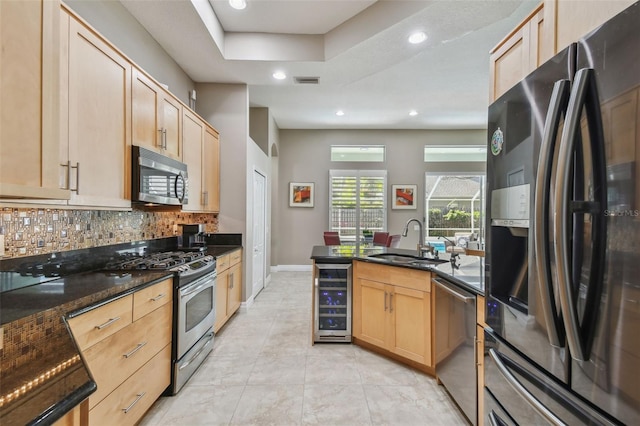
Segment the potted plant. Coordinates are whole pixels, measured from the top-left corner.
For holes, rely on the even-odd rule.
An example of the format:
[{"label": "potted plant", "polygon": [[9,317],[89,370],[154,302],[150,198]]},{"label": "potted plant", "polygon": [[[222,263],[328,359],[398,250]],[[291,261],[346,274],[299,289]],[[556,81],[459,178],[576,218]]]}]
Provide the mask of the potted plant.
[{"label": "potted plant", "polygon": [[364,229],[362,233],[363,233],[364,241],[369,243],[373,241],[373,231],[372,231],[368,229]]}]

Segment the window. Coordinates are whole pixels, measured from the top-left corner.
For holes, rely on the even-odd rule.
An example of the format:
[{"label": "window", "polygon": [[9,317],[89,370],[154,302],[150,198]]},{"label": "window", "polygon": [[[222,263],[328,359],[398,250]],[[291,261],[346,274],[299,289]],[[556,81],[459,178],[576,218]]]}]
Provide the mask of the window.
[{"label": "window", "polygon": [[342,241],[348,241],[355,242],[361,240],[364,229],[374,232],[386,229],[386,171],[364,170],[330,170],[330,177],[329,230],[338,231]]},{"label": "window", "polygon": [[425,222],[426,236],[436,240],[440,235],[452,239],[456,237],[456,233],[472,233],[481,238],[483,237],[484,204],[484,195],[485,175],[470,175],[460,174],[452,175],[432,174],[426,173],[425,178],[425,211],[428,212]]},{"label": "window", "polygon": [[486,146],[472,145],[465,146],[461,145],[457,146],[445,145],[447,146],[433,145],[426,145],[424,148],[424,162],[486,162]]},{"label": "window", "polygon": [[385,162],[385,146],[381,145],[333,145],[331,148],[331,162]]}]

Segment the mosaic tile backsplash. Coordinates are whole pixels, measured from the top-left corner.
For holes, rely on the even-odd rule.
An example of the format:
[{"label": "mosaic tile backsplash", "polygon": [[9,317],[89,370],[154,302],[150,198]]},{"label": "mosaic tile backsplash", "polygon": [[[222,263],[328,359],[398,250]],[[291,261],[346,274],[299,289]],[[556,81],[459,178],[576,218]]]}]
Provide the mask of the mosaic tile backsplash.
[{"label": "mosaic tile backsplash", "polygon": [[181,225],[202,223],[206,225],[205,232],[214,233],[218,230],[218,215],[203,213],[164,212],[154,212],[135,210],[128,212],[114,211],[63,210],[39,208],[1,208],[0,213],[0,235],[4,236],[4,258],[10,258],[43,254],[145,240],[172,236],[181,234]]}]

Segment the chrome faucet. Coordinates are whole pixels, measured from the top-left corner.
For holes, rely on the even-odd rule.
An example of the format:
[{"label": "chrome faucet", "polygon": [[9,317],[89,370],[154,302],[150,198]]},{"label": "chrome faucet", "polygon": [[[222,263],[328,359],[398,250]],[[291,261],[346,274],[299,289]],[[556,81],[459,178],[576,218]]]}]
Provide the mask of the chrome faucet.
[{"label": "chrome faucet", "polygon": [[426,246],[424,243],[424,236],[423,225],[421,221],[415,218],[413,218],[408,220],[404,227],[402,234],[403,238],[407,236],[409,224],[412,222],[416,222],[419,227],[419,240],[417,246],[418,256],[423,257],[427,253],[431,253],[437,258],[438,254],[434,247],[428,244]]}]

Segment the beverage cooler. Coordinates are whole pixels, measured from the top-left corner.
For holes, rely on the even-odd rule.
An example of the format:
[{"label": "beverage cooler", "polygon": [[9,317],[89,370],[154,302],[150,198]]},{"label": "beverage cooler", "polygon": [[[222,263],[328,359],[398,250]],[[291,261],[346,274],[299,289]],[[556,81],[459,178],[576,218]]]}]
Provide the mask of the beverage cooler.
[{"label": "beverage cooler", "polygon": [[352,300],[352,273],[351,264],[314,264],[314,342],[351,342]]}]

